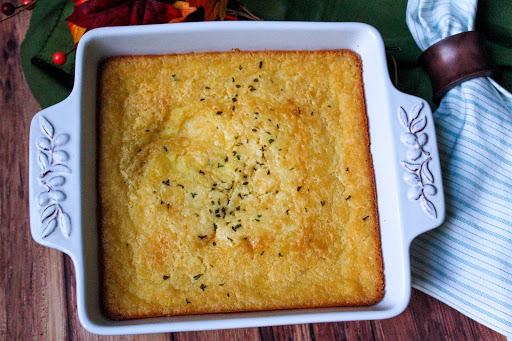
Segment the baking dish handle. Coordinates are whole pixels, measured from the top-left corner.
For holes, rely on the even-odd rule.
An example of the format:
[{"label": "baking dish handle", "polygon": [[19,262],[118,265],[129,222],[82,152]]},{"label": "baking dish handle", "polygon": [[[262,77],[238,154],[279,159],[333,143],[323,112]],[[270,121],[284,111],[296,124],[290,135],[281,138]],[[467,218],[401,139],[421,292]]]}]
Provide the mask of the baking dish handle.
[{"label": "baking dish handle", "polygon": [[55,248],[70,255],[74,254],[78,247],[80,216],[79,200],[80,196],[80,190],[79,181],[80,177],[79,160],[79,130],[80,126],[78,111],[75,103],[69,96],[66,100],[39,112],[32,120],[30,131],[29,158],[29,197],[31,233],[34,240],[43,245]]},{"label": "baking dish handle", "polygon": [[396,114],[394,118],[394,132],[397,144],[400,179],[398,187],[402,210],[401,215],[405,229],[405,235],[408,243],[420,234],[437,227],[445,220],[445,205],[440,163],[434,122],[430,106],[425,100],[395,90],[396,92],[394,107]]}]

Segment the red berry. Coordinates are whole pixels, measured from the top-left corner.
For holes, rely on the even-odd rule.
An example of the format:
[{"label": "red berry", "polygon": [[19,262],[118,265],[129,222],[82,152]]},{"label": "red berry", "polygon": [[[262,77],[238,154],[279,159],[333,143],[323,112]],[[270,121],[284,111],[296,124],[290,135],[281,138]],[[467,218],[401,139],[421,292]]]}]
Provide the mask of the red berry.
[{"label": "red berry", "polygon": [[[35,6],[35,5],[36,4],[29,5],[33,2],[32,0],[23,0],[22,3],[23,6],[26,6],[26,10],[33,10]],[[26,5],[28,5],[30,6],[28,6]]]},{"label": "red berry", "polygon": [[53,56],[53,62],[57,65],[62,65],[66,63],[67,59],[67,55],[65,53],[58,51],[60,52],[56,52]]},{"label": "red berry", "polygon": [[15,7],[12,3],[4,3],[1,8],[2,13],[9,16],[13,14],[14,14],[16,8]]}]

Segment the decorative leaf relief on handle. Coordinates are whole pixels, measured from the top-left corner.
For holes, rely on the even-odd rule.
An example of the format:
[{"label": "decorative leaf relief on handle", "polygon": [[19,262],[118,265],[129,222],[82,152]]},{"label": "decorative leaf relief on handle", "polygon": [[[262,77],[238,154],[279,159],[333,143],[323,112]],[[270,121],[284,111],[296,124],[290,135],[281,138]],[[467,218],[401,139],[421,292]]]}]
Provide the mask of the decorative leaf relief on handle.
[{"label": "decorative leaf relief on handle", "polygon": [[71,170],[65,163],[69,158],[69,154],[61,148],[69,142],[70,138],[68,134],[62,133],[55,135],[55,129],[52,123],[45,116],[40,116],[39,121],[40,128],[44,135],[36,140],[36,145],[39,151],[38,156],[38,162],[41,172],[38,179],[40,184],[44,189],[38,193],[38,202],[42,210],[40,218],[41,228],[41,237],[46,238],[55,231],[58,226],[64,237],[69,237],[71,233],[71,218],[64,210],[60,203],[66,199],[66,195],[62,188],[66,182],[66,175],[70,174]]},{"label": "decorative leaf relief on handle", "polygon": [[429,167],[429,163],[432,159],[429,152],[424,148],[428,142],[428,136],[424,131],[428,124],[426,115],[422,113],[424,106],[424,102],[413,107],[408,114],[406,110],[401,106],[399,110],[399,119],[407,131],[401,134],[401,141],[409,148],[407,152],[406,159],[401,162],[406,170],[404,177],[405,182],[409,184],[408,197],[411,200],[419,200],[421,206],[425,213],[434,218],[437,218],[437,211],[435,206],[429,198],[437,194],[437,189],[434,185],[434,177]]}]

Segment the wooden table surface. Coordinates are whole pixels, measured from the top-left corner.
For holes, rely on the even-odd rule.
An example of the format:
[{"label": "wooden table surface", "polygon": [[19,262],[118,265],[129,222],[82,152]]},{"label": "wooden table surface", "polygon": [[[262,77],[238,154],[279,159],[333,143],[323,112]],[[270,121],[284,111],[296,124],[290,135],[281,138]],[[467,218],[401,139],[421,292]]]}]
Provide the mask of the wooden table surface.
[{"label": "wooden table surface", "polygon": [[[21,69],[19,57],[19,47],[24,37],[30,18],[30,13],[24,13],[0,25],[1,72],[0,77],[0,340],[102,340],[121,339],[117,337],[100,337],[87,332],[78,321],[76,306],[76,292],[74,268],[69,257],[55,250],[38,245],[32,240],[29,227],[28,198],[28,145],[30,120],[40,109],[30,92]],[[503,336],[470,319],[445,304],[413,289],[411,302],[406,311],[397,317],[389,320],[315,324],[200,332],[191,332],[123,337],[124,340],[346,340],[506,340]]]}]

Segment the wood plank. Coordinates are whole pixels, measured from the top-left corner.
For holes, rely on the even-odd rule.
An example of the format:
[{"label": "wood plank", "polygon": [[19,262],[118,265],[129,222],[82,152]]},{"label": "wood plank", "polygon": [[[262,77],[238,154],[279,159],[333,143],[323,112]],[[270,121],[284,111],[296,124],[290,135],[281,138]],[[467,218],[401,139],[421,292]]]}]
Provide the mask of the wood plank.
[{"label": "wood plank", "polygon": [[1,291],[0,310],[3,315],[0,319],[2,327],[0,338],[10,340],[23,340],[42,339],[55,340],[66,339],[66,311],[64,301],[64,279],[62,271],[62,253],[37,245],[32,239],[29,228],[28,197],[28,141],[30,121],[32,117],[40,108],[32,96],[23,76],[18,52],[31,16],[22,14],[2,24],[0,39],[2,72],[0,76],[0,224],[0,280]]},{"label": "wood plank", "polygon": [[413,288],[410,305],[401,315],[391,319],[372,322],[377,340],[408,340],[417,339],[418,336],[425,340],[505,340],[503,336],[482,326],[485,330],[476,330],[472,328],[472,324],[481,325],[471,320],[467,317],[459,313],[454,309],[439,301]]},{"label": "wood plank", "polygon": [[319,324],[314,324],[310,325],[314,334],[314,340],[330,340],[343,341],[341,340],[367,341],[374,340],[372,325],[370,321],[355,321],[353,322],[325,323]]},{"label": "wood plank", "polygon": [[171,335],[173,341],[217,341],[227,340],[238,341],[251,340],[256,341],[261,340],[260,337],[258,328],[248,328],[244,329],[239,329],[217,330],[211,331],[189,332],[175,333]]},{"label": "wood plank", "polygon": [[273,340],[278,341],[308,341],[313,340],[314,336],[310,329],[308,324],[301,324],[299,325],[290,325],[269,327],[273,329],[272,330]]}]

